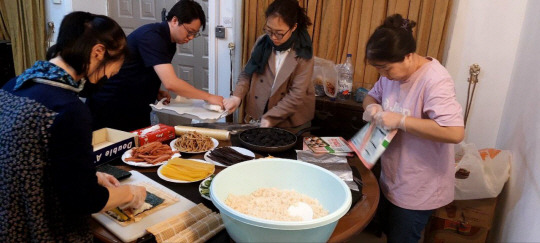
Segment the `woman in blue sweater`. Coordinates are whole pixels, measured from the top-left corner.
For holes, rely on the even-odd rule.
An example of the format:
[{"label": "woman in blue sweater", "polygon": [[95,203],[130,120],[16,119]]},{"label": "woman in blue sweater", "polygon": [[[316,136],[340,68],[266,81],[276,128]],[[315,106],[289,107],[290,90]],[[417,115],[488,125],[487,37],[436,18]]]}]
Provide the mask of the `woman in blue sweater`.
[{"label": "woman in blue sweater", "polygon": [[143,204],[147,192],[144,187],[129,185],[120,186],[115,178],[107,174],[97,173],[93,165],[91,115],[86,105],[79,100],[78,93],[86,82],[96,83],[115,74],[120,69],[127,51],[125,34],[117,23],[108,17],[82,12],[74,12],[65,16],[61,25],[57,42],[48,52],[49,61],[37,61],[32,67],[8,82],[0,91],[0,196],[0,242],[92,242],[93,238],[88,223],[91,213],[112,209],[118,206],[136,208]]}]

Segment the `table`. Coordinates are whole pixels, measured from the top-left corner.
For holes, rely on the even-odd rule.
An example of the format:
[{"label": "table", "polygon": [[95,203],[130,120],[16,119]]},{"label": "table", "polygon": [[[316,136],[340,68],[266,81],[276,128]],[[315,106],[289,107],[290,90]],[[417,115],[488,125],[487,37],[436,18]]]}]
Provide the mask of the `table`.
[{"label": "table", "polygon": [[[357,156],[348,159],[348,161],[352,168],[358,171],[362,179],[363,184],[362,195],[358,202],[350,209],[348,213],[339,220],[335,230],[328,242],[344,242],[351,239],[365,228],[372,219],[375,213],[379,201],[380,193],[378,183],[373,173],[363,165]],[[94,220],[91,225],[95,237],[102,242],[121,242],[120,240]],[[112,164],[124,170],[136,170],[142,173],[152,173],[156,174],[150,178],[167,187],[169,182],[158,180],[156,172],[158,167],[133,167],[125,164],[120,161]],[[211,202],[201,198],[200,201],[192,200],[195,204],[201,202],[214,211],[218,211],[211,203]],[[214,237],[220,238],[214,242],[220,242],[227,241],[228,235],[225,230]],[[203,159],[203,154],[182,154],[183,158]],[[233,138],[233,142],[229,141],[219,141],[221,146],[230,146],[232,144],[236,145]],[[224,168],[222,167],[216,167],[216,174]],[[268,155],[256,154],[257,159]],[[182,184],[180,188],[187,188],[188,184]],[[192,190],[197,190],[195,185]],[[295,153],[293,149],[289,152]]]}]

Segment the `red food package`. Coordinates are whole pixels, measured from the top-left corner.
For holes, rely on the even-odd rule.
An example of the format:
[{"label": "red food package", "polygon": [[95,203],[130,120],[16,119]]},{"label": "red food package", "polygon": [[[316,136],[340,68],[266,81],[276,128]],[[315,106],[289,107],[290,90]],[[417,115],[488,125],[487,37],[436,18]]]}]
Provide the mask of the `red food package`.
[{"label": "red food package", "polygon": [[161,142],[173,139],[175,138],[175,131],[174,127],[161,124],[156,125],[132,131],[132,133],[136,134],[138,138],[138,147],[155,141]]}]

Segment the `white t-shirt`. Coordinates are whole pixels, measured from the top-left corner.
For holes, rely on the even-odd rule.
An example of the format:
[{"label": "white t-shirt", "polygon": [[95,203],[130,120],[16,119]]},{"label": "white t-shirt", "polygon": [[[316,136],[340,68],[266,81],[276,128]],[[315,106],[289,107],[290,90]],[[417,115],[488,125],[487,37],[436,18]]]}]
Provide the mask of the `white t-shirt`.
[{"label": "white t-shirt", "polygon": [[277,77],[277,73],[279,73],[279,71],[283,63],[283,62],[290,52],[291,49],[289,47],[289,49],[282,51],[276,51],[275,57],[276,65],[275,63],[276,69],[276,75]]},{"label": "white t-shirt", "polygon": [[[407,133],[400,130],[393,139],[381,158],[381,164],[382,170],[380,180],[381,189],[385,196],[394,204],[405,209],[420,210],[429,210],[441,207],[454,200],[454,144],[436,142]],[[396,112],[417,118],[432,119],[441,126],[464,126],[461,106],[456,99],[454,83],[446,69],[436,59],[428,58],[432,60],[423,65],[405,81],[393,81],[382,76],[368,94],[374,98],[382,105],[384,110]]]},{"label": "white t-shirt", "polygon": [[276,79],[280,69],[285,59],[288,55],[289,54],[291,49],[289,47],[289,49],[282,51],[276,51],[275,56],[275,66],[276,72],[274,82],[272,86],[272,90],[274,89],[275,79]]}]

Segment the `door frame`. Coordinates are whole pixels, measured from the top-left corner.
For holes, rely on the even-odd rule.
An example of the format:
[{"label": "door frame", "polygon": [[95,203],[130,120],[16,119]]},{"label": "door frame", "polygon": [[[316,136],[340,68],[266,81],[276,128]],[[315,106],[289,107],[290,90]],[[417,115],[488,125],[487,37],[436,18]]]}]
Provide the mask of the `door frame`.
[{"label": "door frame", "polygon": [[[233,54],[233,89],[241,69],[242,32],[241,15],[242,1],[232,0],[209,0],[208,12],[209,24],[209,38],[208,42],[209,48],[209,55],[208,59],[209,63],[209,81],[208,88],[210,93],[217,94],[227,98],[230,94],[230,68],[229,43],[234,43],[235,47]],[[215,38],[215,27],[221,24],[221,17],[233,17],[233,24],[232,28],[226,28],[226,38],[222,39]]]}]

